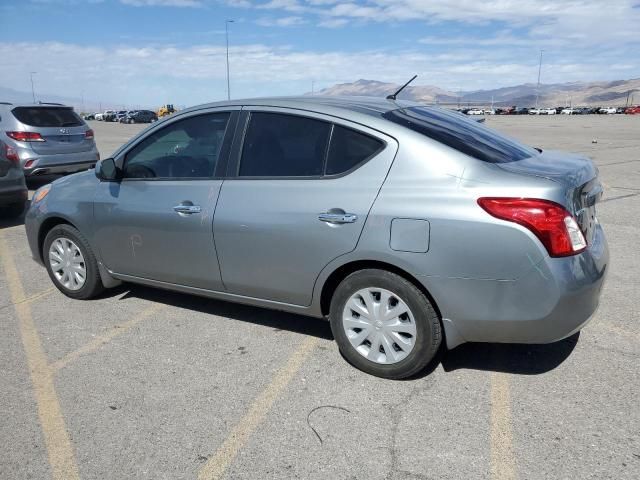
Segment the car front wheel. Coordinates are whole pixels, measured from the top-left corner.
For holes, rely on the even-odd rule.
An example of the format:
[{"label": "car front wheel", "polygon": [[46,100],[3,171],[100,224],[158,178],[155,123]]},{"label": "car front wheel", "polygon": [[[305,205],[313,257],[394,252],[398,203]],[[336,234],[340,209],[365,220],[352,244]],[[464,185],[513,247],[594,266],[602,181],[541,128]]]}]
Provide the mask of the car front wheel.
[{"label": "car front wheel", "polygon": [[343,355],[352,365],[369,374],[390,379],[401,379],[417,374],[433,360],[441,344],[441,328],[438,316],[429,299],[413,284],[401,276],[384,270],[366,269],[354,273],[345,278],[336,289],[331,302],[330,319],[333,335]]},{"label": "car front wheel", "polygon": [[78,299],[89,299],[98,295],[104,288],[99,273],[96,259],[88,242],[78,230],[68,224],[62,224],[53,228],[46,236],[43,247],[43,259],[49,275],[53,283],[62,293],[71,298]]}]

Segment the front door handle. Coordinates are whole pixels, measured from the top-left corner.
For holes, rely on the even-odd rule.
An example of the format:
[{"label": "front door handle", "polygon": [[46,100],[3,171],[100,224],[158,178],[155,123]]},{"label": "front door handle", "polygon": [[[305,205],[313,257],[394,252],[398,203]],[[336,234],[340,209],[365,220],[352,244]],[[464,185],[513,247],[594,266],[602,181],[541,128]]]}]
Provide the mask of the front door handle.
[{"label": "front door handle", "polygon": [[181,215],[186,215],[197,214],[201,213],[201,206],[197,205],[189,204],[185,203],[178,205],[174,206],[173,209],[175,212]]},{"label": "front door handle", "polygon": [[357,221],[357,215],[349,213],[322,213],[318,215],[318,219],[321,221],[334,224],[340,224],[353,223]]}]

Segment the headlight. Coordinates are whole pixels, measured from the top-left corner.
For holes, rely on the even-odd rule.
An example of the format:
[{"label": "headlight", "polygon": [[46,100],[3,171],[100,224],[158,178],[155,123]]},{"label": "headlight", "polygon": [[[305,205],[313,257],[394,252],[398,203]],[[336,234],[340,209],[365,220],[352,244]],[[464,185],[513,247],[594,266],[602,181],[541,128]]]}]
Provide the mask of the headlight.
[{"label": "headlight", "polygon": [[36,203],[39,202],[47,196],[51,188],[51,184],[48,184],[38,189],[34,194],[32,199],[32,203]]}]

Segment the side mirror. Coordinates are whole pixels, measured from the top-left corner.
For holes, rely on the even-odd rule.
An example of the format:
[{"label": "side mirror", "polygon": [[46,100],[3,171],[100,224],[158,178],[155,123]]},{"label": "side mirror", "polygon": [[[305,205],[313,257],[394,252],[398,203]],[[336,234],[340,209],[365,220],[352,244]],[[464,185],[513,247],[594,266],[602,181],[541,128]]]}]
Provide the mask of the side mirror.
[{"label": "side mirror", "polygon": [[113,158],[107,158],[100,161],[96,166],[95,171],[96,177],[103,181],[118,181],[121,177],[121,170],[117,167]]}]

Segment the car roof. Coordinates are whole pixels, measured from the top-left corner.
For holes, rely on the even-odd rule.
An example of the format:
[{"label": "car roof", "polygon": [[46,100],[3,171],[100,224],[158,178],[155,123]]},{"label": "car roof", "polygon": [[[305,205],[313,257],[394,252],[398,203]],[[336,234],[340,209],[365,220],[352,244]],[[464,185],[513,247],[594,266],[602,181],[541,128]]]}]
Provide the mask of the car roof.
[{"label": "car roof", "polygon": [[0,101],[0,108],[4,108],[8,110],[11,110],[18,107],[41,107],[74,108],[71,106],[58,103],[49,103],[45,102],[39,103],[31,103],[33,102],[25,103],[16,103],[4,102]]},{"label": "car roof", "polygon": [[389,111],[420,105],[419,103],[400,100],[389,100],[385,98],[358,96],[310,96],[274,97],[250,98],[210,103],[185,109],[181,113],[205,108],[231,106],[259,106],[288,108],[312,111],[331,115],[335,115],[339,112],[346,113],[356,113],[378,117]]}]

